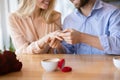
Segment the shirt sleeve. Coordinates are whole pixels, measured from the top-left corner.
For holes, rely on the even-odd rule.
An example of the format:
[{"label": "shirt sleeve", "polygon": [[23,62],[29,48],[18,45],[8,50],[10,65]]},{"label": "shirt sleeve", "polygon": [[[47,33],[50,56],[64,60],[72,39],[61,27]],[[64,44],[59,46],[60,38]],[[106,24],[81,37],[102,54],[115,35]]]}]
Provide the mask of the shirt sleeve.
[{"label": "shirt sleeve", "polygon": [[75,53],[74,46],[74,45],[69,44],[64,41],[63,40],[62,44],[64,48],[66,53],[69,54],[74,54]]},{"label": "shirt sleeve", "polygon": [[109,34],[108,36],[107,34],[105,35],[99,36],[100,41],[102,46],[103,46],[105,53],[109,54],[113,54],[120,55],[120,10],[118,9],[119,10],[115,10],[112,14],[109,19],[108,25],[109,29],[108,28]]}]

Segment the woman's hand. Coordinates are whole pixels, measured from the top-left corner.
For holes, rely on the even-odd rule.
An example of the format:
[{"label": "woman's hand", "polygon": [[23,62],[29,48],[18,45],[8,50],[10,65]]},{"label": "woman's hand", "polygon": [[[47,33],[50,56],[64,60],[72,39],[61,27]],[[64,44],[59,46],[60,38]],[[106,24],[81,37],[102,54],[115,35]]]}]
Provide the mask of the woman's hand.
[{"label": "woman's hand", "polygon": [[55,48],[59,48],[61,45],[61,41],[55,38],[53,38],[49,44],[50,47]]},{"label": "woman's hand", "polygon": [[59,35],[63,32],[61,31],[56,31],[51,33],[46,36],[46,40],[43,41],[50,46],[52,48],[56,49],[57,51],[57,53],[65,53],[66,52],[64,48],[62,47],[61,42],[62,40],[63,42],[63,38],[60,36]]},{"label": "woman's hand", "polygon": [[59,48],[61,46],[61,42],[63,39],[58,35],[62,32],[60,31],[57,31],[53,32],[47,35],[46,41],[44,41],[48,44],[49,44],[50,47],[55,48]]},{"label": "woman's hand", "polygon": [[53,32],[45,36],[41,39],[38,41],[38,44],[41,49],[42,49],[46,46],[44,45],[48,45],[53,48],[57,48],[60,47],[61,44],[60,44],[63,39],[59,36],[58,35],[62,32],[58,31],[54,31],[56,32]]}]

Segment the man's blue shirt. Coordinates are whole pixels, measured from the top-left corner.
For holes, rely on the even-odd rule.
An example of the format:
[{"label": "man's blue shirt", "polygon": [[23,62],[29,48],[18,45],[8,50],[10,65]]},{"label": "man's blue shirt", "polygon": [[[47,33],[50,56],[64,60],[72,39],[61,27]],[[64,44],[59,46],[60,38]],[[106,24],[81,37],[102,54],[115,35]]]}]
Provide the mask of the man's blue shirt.
[{"label": "man's blue shirt", "polygon": [[72,13],[65,18],[63,25],[63,29],[71,28],[81,32],[96,36],[98,36],[101,44],[104,49],[105,50],[100,50],[98,49],[83,43],[80,43],[72,45],[68,44],[64,42],[63,41],[63,45],[66,49],[68,54],[69,53],[84,54],[120,54],[120,10],[116,7],[106,3],[99,0],[96,0],[95,4],[91,12],[87,17],[80,13],[77,9]]}]

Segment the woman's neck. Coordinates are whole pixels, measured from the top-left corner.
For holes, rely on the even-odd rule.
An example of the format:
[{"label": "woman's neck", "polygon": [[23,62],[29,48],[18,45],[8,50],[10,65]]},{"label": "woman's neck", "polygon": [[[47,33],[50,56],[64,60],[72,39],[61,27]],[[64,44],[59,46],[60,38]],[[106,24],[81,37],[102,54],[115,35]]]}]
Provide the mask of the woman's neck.
[{"label": "woman's neck", "polygon": [[36,7],[35,8],[35,9],[33,13],[32,14],[33,19],[39,18],[40,16],[40,8]]}]

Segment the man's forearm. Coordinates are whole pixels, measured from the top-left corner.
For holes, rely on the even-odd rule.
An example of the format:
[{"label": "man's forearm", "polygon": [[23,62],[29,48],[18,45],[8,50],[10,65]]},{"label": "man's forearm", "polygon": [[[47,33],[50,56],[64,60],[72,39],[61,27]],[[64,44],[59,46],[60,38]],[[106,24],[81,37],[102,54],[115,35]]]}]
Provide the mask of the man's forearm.
[{"label": "man's forearm", "polygon": [[90,35],[85,33],[81,33],[80,36],[80,41],[81,43],[85,43],[93,47],[97,48],[101,50],[103,50],[103,46],[102,48],[99,38],[96,36]]}]

